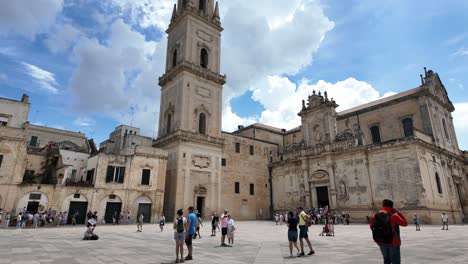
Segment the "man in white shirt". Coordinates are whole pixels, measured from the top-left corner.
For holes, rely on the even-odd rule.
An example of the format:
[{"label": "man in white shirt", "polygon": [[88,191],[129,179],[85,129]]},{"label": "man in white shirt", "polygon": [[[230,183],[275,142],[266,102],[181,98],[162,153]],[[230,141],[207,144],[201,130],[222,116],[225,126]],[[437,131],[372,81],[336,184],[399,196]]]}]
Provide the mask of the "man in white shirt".
[{"label": "man in white shirt", "polygon": [[[442,230],[449,230],[448,229],[448,216],[444,211],[441,216],[441,218],[443,226]],[[446,226],[446,229],[445,228]]]}]

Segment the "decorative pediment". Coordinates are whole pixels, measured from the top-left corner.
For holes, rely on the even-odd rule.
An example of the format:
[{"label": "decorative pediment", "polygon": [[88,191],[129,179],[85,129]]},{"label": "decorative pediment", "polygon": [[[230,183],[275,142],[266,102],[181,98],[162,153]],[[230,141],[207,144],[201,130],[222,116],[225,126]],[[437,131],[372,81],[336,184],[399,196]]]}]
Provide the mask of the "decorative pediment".
[{"label": "decorative pediment", "polygon": [[313,173],[313,174],[309,176],[308,180],[311,181],[319,181],[328,180],[329,176],[327,172],[322,170],[320,170]]},{"label": "decorative pediment", "polygon": [[165,115],[166,117],[168,114],[172,114],[172,116],[175,112],[175,107],[172,103],[168,103],[170,104],[167,107],[165,113],[164,111]]},{"label": "decorative pediment", "polygon": [[205,195],[207,194],[207,190],[206,187],[205,187],[201,185],[197,185],[199,186],[195,186],[194,191],[196,195]]},{"label": "decorative pediment", "polygon": [[140,166],[142,167],[140,168],[145,169],[153,169],[154,166],[149,165],[151,164],[146,163]]},{"label": "decorative pediment", "polygon": [[194,167],[202,168],[207,168],[210,166],[211,162],[211,158],[207,156],[197,155],[193,155],[192,158],[192,163]]},{"label": "decorative pediment", "polygon": [[126,158],[124,157],[117,157],[114,159],[109,160],[109,164],[112,165],[125,165],[126,163]]},{"label": "decorative pediment", "polygon": [[197,117],[199,113],[204,113],[208,115],[209,117],[211,114],[208,108],[203,104],[202,104],[194,110],[194,113]]}]

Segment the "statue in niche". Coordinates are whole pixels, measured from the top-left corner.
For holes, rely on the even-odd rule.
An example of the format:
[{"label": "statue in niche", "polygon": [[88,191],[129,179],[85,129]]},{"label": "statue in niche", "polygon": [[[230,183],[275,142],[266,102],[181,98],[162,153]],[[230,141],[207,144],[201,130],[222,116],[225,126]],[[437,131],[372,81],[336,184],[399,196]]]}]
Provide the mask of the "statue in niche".
[{"label": "statue in niche", "polygon": [[347,197],[347,192],[345,183],[342,180],[339,184],[339,192],[341,197]]}]

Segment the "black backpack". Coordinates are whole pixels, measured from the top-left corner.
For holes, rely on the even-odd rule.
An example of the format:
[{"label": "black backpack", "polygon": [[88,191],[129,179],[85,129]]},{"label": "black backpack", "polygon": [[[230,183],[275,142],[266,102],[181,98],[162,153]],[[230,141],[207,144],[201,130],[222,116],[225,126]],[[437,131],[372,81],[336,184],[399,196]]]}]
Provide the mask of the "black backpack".
[{"label": "black backpack", "polygon": [[177,224],[176,231],[179,233],[185,232],[184,231],[183,217],[181,217],[177,219]]},{"label": "black backpack", "polygon": [[393,239],[393,232],[391,223],[390,218],[392,214],[390,213],[385,213],[379,212],[374,215],[374,222],[372,226],[372,230],[373,238],[376,243],[385,244],[391,244]]}]

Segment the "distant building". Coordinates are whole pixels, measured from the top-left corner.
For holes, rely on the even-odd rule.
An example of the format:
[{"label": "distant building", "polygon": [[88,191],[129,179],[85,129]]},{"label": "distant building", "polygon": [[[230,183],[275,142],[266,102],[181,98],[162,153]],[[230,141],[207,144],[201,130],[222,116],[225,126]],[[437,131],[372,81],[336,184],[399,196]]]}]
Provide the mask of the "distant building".
[{"label": "distant building", "polygon": [[84,223],[87,211],[97,211],[99,220],[112,223],[112,214],[122,212],[126,216],[130,210],[133,222],[141,212],[145,215],[145,220],[149,222],[157,222],[162,212],[167,154],[164,150],[152,148],[152,138],[140,136],[138,127],[120,126],[111,134],[110,138],[101,144],[101,148],[98,152],[93,141],[86,138],[86,134],[29,124],[27,118],[30,105],[27,96],[23,96],[21,101],[0,98],[0,117],[2,121],[0,128],[0,207],[7,211],[20,212],[24,210],[32,212],[36,211],[79,212],[78,223]]}]

